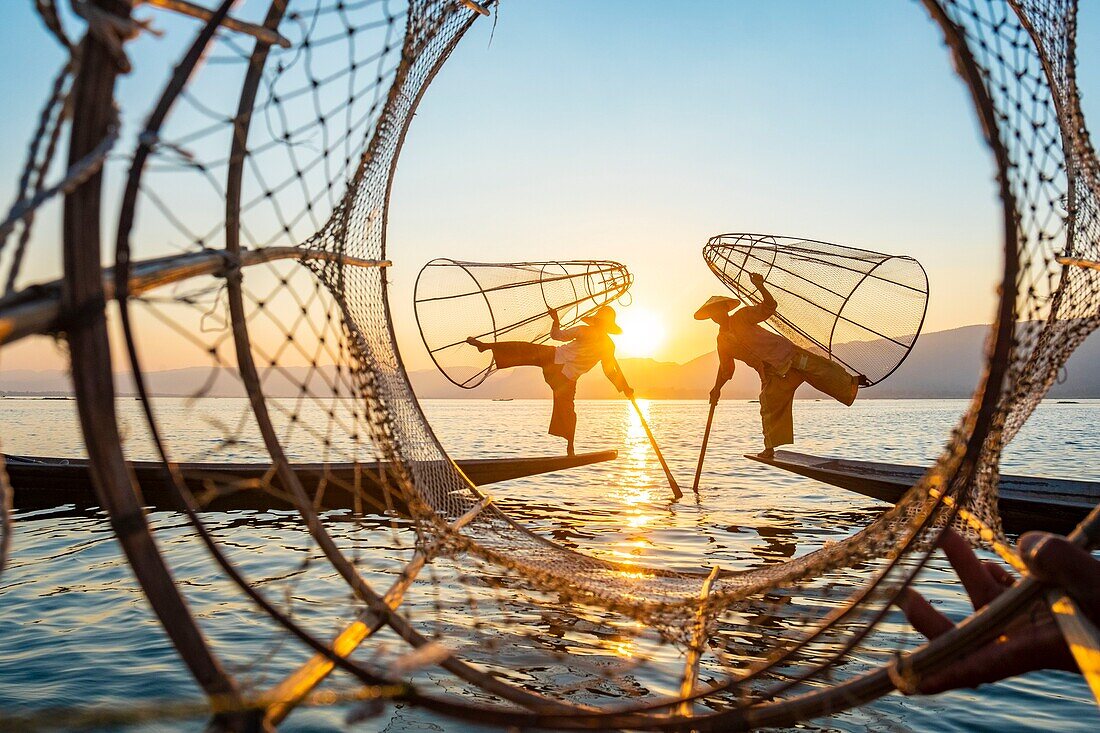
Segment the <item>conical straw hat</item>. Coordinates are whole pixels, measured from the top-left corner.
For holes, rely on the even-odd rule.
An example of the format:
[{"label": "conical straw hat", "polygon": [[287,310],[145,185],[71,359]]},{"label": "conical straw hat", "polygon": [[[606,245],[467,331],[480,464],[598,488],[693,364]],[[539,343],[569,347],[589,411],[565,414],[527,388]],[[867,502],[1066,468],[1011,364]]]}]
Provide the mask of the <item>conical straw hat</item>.
[{"label": "conical straw hat", "polygon": [[740,305],[742,301],[725,296],[711,296],[694,314],[695,320],[705,320],[712,317],[715,312],[728,313]]},{"label": "conical straw hat", "polygon": [[609,306],[601,306],[595,313],[590,316],[584,317],[581,320],[590,325],[593,325],[601,328],[609,334],[622,334],[622,329],[616,324],[616,314],[613,308]]}]

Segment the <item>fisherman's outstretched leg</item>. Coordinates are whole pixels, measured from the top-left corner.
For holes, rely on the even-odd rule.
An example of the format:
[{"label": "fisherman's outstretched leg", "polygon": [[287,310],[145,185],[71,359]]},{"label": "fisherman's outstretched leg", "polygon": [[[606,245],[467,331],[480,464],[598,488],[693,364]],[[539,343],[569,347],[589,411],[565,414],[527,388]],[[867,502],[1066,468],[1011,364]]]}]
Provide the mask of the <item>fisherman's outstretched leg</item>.
[{"label": "fisherman's outstretched leg", "polygon": [[[820,391],[849,406],[855,401],[861,382],[861,375],[852,376],[839,364],[800,348],[792,366],[801,372],[805,381]],[[867,382],[866,377],[862,377],[862,381]]]},{"label": "fisherman's outstretched leg", "polygon": [[765,449],[758,455],[762,458],[769,460],[774,456],[774,448],[794,442],[793,423],[793,402],[795,392],[803,380],[800,374],[793,369],[783,376],[769,373],[764,376],[760,396],[760,410]]},{"label": "fisherman's outstretched leg", "polygon": [[481,342],[471,337],[468,342],[478,347],[481,351],[490,350],[493,354],[497,368],[507,368],[521,366],[538,366],[543,367],[554,363],[555,349],[549,345],[518,341],[504,341],[492,343]]}]

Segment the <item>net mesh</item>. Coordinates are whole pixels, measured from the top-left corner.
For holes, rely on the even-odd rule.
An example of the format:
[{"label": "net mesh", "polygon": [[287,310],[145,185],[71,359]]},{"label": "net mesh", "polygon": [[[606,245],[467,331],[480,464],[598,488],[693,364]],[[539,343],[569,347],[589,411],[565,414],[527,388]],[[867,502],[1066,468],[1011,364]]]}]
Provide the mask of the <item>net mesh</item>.
[{"label": "net mesh", "polygon": [[552,322],[548,310],[555,310],[563,328],[569,328],[601,307],[626,295],[633,278],[623,264],[604,261],[576,261],[513,263],[484,263],[437,259],[426,264],[418,275],[414,295],[417,323],[426,349],[441,372],[455,385],[465,388],[477,387],[497,369],[491,353],[481,353],[466,341],[467,337],[495,341],[503,340],[542,343],[549,341]]},{"label": "net mesh", "polygon": [[926,273],[917,261],[909,257],[889,255],[822,242],[779,236],[751,234],[724,234],[710,238],[702,253],[712,272],[745,303],[758,303],[762,299],[749,277],[759,273],[778,304],[776,312],[767,323],[802,347],[813,349],[844,365],[851,373],[864,375],[872,385],[882,381],[897,369],[916,343],[927,307],[928,285]]},{"label": "net mesh", "polygon": [[[990,336],[986,377],[938,460],[902,501],[851,536],[796,558],[732,572],[677,571],[595,556],[534,532],[468,480],[446,453],[416,399],[397,350],[387,298],[386,259],[408,259],[386,245],[386,220],[393,173],[414,110],[439,68],[487,6],[463,0],[278,2],[242,6],[236,28],[214,27],[191,64],[162,64],[174,80],[157,99],[132,101],[140,133],[117,143],[126,152],[111,159],[100,153],[65,170],[44,161],[74,118],[67,116],[81,54],[68,59],[41,118],[26,170],[57,171],[59,186],[25,173],[7,227],[28,241],[3,249],[11,292],[1,303],[7,335],[80,328],[80,320],[58,321],[59,285],[28,286],[23,272],[34,226],[57,200],[34,191],[71,195],[101,168],[128,181],[119,205],[103,215],[118,222],[116,265],[159,258],[166,269],[154,288],[117,293],[128,320],[111,338],[133,349],[130,380],[140,384],[147,427],[124,441],[115,422],[85,422],[84,434],[123,445],[129,459],[247,461],[260,468],[248,479],[213,471],[183,476],[182,497],[196,505],[249,490],[289,500],[299,515],[279,520],[277,548],[263,534],[245,539],[195,513],[190,518],[213,561],[192,578],[227,585],[261,613],[263,652],[241,656],[231,630],[192,642],[209,646],[247,695],[242,702],[212,694],[216,709],[257,706],[276,722],[312,684],[286,685],[298,665],[349,628],[359,635],[337,666],[365,686],[364,697],[392,696],[484,722],[640,728],[686,724],[699,729],[792,722],[883,694],[892,686],[849,685],[865,673],[879,675],[920,642],[906,636],[888,654],[864,643],[885,619],[890,600],[928,561],[932,533],[951,520],[1011,556],[999,527],[996,490],[999,456],[1100,317],[1100,251],[1098,165],[1082,120],[1074,72],[1075,3],[1068,0],[1016,4],[1006,0],[924,0],[945,35],[998,164],[1006,224],[1002,308]],[[154,369],[167,331],[202,365],[193,382],[158,383]],[[95,39],[116,44],[141,29],[87,10],[111,3],[81,3]],[[352,497],[350,514],[325,512],[334,490]],[[197,454],[173,429],[214,435]],[[47,27],[64,40],[54,3],[42,1]],[[853,305],[852,321],[865,328],[873,298]],[[7,547],[7,489],[0,481],[0,527]],[[169,584],[205,613],[217,603]],[[903,344],[920,326],[882,330]],[[289,258],[249,258],[280,246],[294,250]],[[807,332],[827,320],[800,316],[790,321]],[[118,401],[133,403],[130,384],[118,380]],[[818,341],[827,348],[864,339],[847,336]],[[208,255],[215,264],[197,274],[186,268]],[[753,242],[780,257],[782,240]],[[167,590],[140,576],[152,600]],[[880,275],[907,261],[882,259]],[[113,127],[97,151],[116,145]],[[154,106],[172,113],[147,118]]]}]

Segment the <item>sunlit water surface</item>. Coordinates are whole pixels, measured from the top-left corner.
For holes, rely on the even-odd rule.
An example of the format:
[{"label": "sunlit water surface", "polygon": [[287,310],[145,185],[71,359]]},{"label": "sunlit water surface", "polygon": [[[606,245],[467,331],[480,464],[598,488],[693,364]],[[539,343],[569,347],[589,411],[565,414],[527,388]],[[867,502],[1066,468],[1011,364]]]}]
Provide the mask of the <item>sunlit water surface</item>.
[{"label": "sunlit water surface", "polygon": [[[750,568],[803,554],[864,527],[885,507],[878,502],[746,460],[741,454],[759,449],[757,404],[728,400],[718,409],[699,498],[670,504],[664,478],[628,402],[580,402],[578,451],[618,448],[621,456],[614,462],[494,485],[488,489],[522,522],[559,542],[601,555],[679,569]],[[95,704],[123,708],[137,700],[198,699],[197,690],[141,596],[101,515],[94,512],[43,512],[18,515],[12,562],[0,582],[0,709],[13,713],[43,707]],[[891,695],[865,707],[811,724],[826,730],[1095,730],[1100,720],[1085,683],[1066,673],[1036,673],[979,689],[920,699]],[[796,402],[797,449],[815,454],[903,463],[921,463],[933,459],[967,403],[947,400],[862,401],[847,409],[830,401]],[[217,647],[237,661],[271,650],[272,630],[217,574],[180,515],[160,511],[153,516],[157,536],[190,600],[204,611],[200,622]],[[549,401],[429,401],[424,405],[438,434],[454,458],[559,454],[562,442],[545,434]],[[1005,456],[1004,472],[1100,481],[1099,401],[1044,403]],[[293,518],[275,513],[208,514],[208,522],[251,578],[281,580],[297,572],[286,556],[315,554]],[[5,399],[5,452],[38,455],[79,455],[81,447],[70,400]],[[220,445],[212,415],[231,425],[244,406],[237,400],[205,401],[202,420],[181,400],[162,401],[162,420],[178,459],[245,459],[257,455],[254,435],[229,448]],[[704,402],[642,403],[679,482],[690,485],[706,415]],[[349,523],[329,526],[371,579],[380,583],[408,556],[408,548],[393,549],[393,531]],[[300,614],[333,631],[347,620],[347,592],[334,600],[332,577],[305,578],[295,588]],[[960,619],[970,610],[945,562],[936,557],[919,584],[943,612]],[[356,725],[361,730],[476,729],[398,706]],[[324,730],[345,725],[346,706],[301,711],[284,724],[285,730]],[[137,402],[120,406],[133,453],[142,453]],[[261,687],[276,678],[279,670],[252,663],[237,670]],[[149,730],[195,730],[203,724],[199,717],[182,723],[145,724]],[[293,458],[318,460],[317,448],[300,439],[292,445]],[[282,654],[290,664],[306,657],[295,648]],[[278,560],[265,557],[263,548],[279,548]],[[905,624],[896,612],[887,627]]]}]

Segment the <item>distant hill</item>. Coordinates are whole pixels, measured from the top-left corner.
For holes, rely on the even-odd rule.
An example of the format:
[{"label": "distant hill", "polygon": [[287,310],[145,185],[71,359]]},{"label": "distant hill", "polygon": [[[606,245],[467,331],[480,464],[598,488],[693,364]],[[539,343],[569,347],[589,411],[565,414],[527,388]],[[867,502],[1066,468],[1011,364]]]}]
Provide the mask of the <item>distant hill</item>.
[{"label": "distant hill", "polygon": [[[912,352],[896,372],[880,384],[863,392],[863,398],[963,398],[971,396],[983,366],[983,353],[989,326],[975,325],[944,331],[921,334]],[[622,369],[639,395],[655,399],[703,399],[713,385],[718,363],[716,352],[711,352],[683,364],[660,362],[649,359],[621,359]],[[475,390],[462,390],[449,383],[436,369],[411,372],[410,378],[421,398],[535,398],[547,396],[547,389],[537,368],[519,368],[496,373]],[[1100,337],[1092,337],[1076,351],[1067,366],[1067,380],[1051,389],[1050,397],[1100,398]],[[759,380],[755,371],[739,363],[734,377],[722,392],[725,398],[750,399],[759,396]],[[578,397],[584,399],[614,398],[616,393],[597,367],[578,382]],[[819,393],[807,385],[798,391],[798,397],[822,397]]]},{"label": "distant hill", "polygon": [[[863,393],[863,398],[963,398],[971,395],[982,368],[982,356],[988,326],[980,325],[922,334],[910,356],[890,378]],[[711,388],[717,368],[717,353],[711,352],[683,364],[643,359],[621,359],[621,367],[640,396],[653,399],[704,399]],[[544,398],[550,396],[537,368],[526,367],[498,372],[477,389],[465,390],[452,385],[435,369],[414,371],[409,375],[420,398]],[[205,385],[208,397],[245,396],[235,375],[225,370],[213,376],[205,366],[156,372],[146,375],[151,389],[156,395],[188,397]],[[1051,398],[1100,398],[1100,336],[1086,340],[1069,361],[1064,382],[1053,387]],[[58,371],[0,370],[0,391],[9,394],[69,394],[68,375]],[[308,370],[292,367],[265,375],[268,394],[284,397],[296,396],[299,392],[293,380],[301,380]],[[724,390],[725,398],[750,399],[759,395],[759,381],[754,371],[739,364],[733,379]],[[617,395],[598,367],[578,381],[579,399],[613,399]],[[807,385],[799,390],[798,397],[818,397],[822,396]],[[133,391],[127,377],[120,377],[122,393]],[[314,376],[318,391],[324,390],[324,381]],[[330,376],[331,367],[324,370]]]}]

